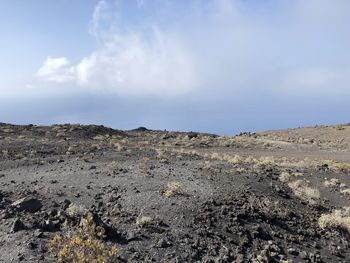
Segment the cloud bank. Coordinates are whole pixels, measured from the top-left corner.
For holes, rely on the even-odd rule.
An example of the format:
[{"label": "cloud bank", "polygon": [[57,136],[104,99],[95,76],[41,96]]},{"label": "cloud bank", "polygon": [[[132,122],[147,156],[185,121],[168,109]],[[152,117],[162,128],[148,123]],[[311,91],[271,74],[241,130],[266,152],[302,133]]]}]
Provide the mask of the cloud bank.
[{"label": "cloud bank", "polygon": [[201,96],[236,96],[242,93],[256,92],[289,95],[302,95],[309,96],[350,95],[350,56],[347,51],[350,42],[349,17],[345,11],[350,9],[350,2],[345,0],[328,1],[324,0],[269,1],[215,0],[189,2],[185,1],[114,1],[100,0],[96,6],[91,18],[90,33],[98,44],[98,48],[76,63],[72,63],[67,57],[52,58],[48,57],[36,74],[40,80],[66,86],[73,86],[98,92],[108,92],[130,96],[154,95],[161,96],[176,96],[190,94]]},{"label": "cloud bank", "polygon": [[[119,29],[114,28],[116,14],[110,14],[120,12],[114,5],[101,0],[97,5],[93,14],[91,24],[91,33],[100,44],[99,48],[73,66],[66,57],[56,58],[48,57],[36,75],[43,80],[61,83],[74,83],[83,88],[98,90],[105,90],[128,95],[152,95],[157,94],[168,95],[181,94],[193,89],[197,86],[195,68],[189,51],[183,47],[179,38],[159,29],[156,24],[146,28],[148,35],[146,36],[144,31],[132,31],[121,33]],[[140,9],[145,2],[137,0],[137,5]]]}]

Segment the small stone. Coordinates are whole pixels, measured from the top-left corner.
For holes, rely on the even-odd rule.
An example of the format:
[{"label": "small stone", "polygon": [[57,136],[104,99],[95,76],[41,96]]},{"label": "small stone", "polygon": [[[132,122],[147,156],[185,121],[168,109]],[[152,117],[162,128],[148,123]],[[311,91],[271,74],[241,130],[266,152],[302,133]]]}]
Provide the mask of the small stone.
[{"label": "small stone", "polygon": [[301,259],[307,259],[308,257],[308,253],[306,251],[302,251],[299,256],[300,256]]},{"label": "small stone", "polygon": [[28,244],[28,248],[32,250],[36,249],[38,245],[36,243],[30,242]]},{"label": "small stone", "polygon": [[42,229],[50,232],[55,230],[55,227],[54,223],[50,220],[45,220],[41,225],[41,227]]},{"label": "small stone", "polygon": [[67,199],[65,199],[61,204],[62,209],[66,210],[68,208],[71,203],[71,201]]},{"label": "small stone", "polygon": [[135,239],[136,238],[136,234],[135,231],[131,231],[127,233],[127,238],[126,236],[127,241],[131,241]]},{"label": "small stone", "polygon": [[296,249],[292,248],[288,248],[288,250],[287,250],[289,254],[297,256],[299,253]]},{"label": "small stone", "polygon": [[162,238],[162,239],[159,240],[157,244],[157,247],[164,248],[171,246],[171,243],[166,240]]},{"label": "small stone", "polygon": [[38,229],[34,232],[34,236],[38,238],[42,238],[43,237],[43,233],[42,230]]},{"label": "small stone", "polygon": [[57,209],[53,209],[49,211],[48,214],[50,217],[54,217],[58,214],[58,210]]}]

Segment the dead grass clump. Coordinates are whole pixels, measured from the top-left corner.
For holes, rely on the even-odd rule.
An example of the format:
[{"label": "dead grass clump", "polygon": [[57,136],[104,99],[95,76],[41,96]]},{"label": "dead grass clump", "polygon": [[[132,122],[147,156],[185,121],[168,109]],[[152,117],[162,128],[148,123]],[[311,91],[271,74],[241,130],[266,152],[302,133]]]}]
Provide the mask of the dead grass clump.
[{"label": "dead grass clump", "polygon": [[255,166],[263,169],[274,169],[277,165],[277,163],[276,163],[274,158],[270,156],[266,157],[262,157],[257,161]]},{"label": "dead grass clump", "polygon": [[213,152],[211,155],[211,159],[220,160],[222,160],[221,156],[216,152]]},{"label": "dead grass clump", "polygon": [[102,149],[102,147],[98,144],[92,144],[91,147],[92,152],[93,151],[97,151]]},{"label": "dead grass clump", "polygon": [[97,135],[92,139],[95,140],[99,141],[103,141],[107,138],[105,137],[109,137],[110,136],[105,136],[100,134],[98,135]]},{"label": "dead grass clump", "polygon": [[113,160],[115,161],[113,161],[107,165],[109,166],[107,167],[110,167],[112,169],[117,169],[121,167],[121,164],[117,161]]},{"label": "dead grass clump", "polygon": [[85,154],[81,156],[79,156],[79,159],[87,163],[91,163],[92,161],[92,157],[89,155]]},{"label": "dead grass clump", "polygon": [[207,159],[204,163],[203,168],[208,170],[209,169],[212,167],[212,162],[208,160]]},{"label": "dead grass clump", "polygon": [[75,152],[75,148],[78,146],[74,145],[72,145],[68,147],[67,152],[67,153],[74,154]]},{"label": "dead grass clump", "polygon": [[335,126],[335,129],[338,130],[343,130],[346,128],[342,125],[339,125],[339,124]]},{"label": "dead grass clump", "polygon": [[195,158],[200,157],[201,157],[201,153],[200,155],[196,150],[192,150],[186,153],[188,154],[188,155],[192,157],[197,157]]},{"label": "dead grass clump", "polygon": [[240,174],[243,174],[248,172],[248,170],[242,167],[238,167],[237,169],[236,167],[236,171]]},{"label": "dead grass clump", "polygon": [[350,164],[344,163],[342,163],[334,162],[332,166],[331,167],[334,171],[338,172],[342,172],[346,173],[350,172]]},{"label": "dead grass clump", "polygon": [[9,134],[14,132],[14,131],[10,126],[6,126],[2,128],[2,132]]},{"label": "dead grass clump", "polygon": [[60,125],[53,125],[51,128],[51,130],[56,132],[62,129]]},{"label": "dead grass clump", "polygon": [[149,225],[152,224],[153,221],[151,217],[147,216],[140,216],[138,217],[137,217],[136,221],[136,225],[140,227],[141,228]]},{"label": "dead grass clump", "polygon": [[86,224],[72,233],[69,233],[65,236],[57,235],[49,242],[48,247],[49,251],[55,254],[57,258],[57,262],[61,263],[65,262],[84,263],[88,262],[97,263],[116,262],[116,257],[118,250],[115,246],[107,246],[101,241],[104,237],[104,228],[100,226],[96,226],[93,221],[93,215],[89,213],[86,220]]},{"label": "dead grass clump", "polygon": [[86,215],[87,211],[87,210],[84,206],[76,204],[70,204],[68,208],[66,210],[67,215],[68,215],[75,218],[76,217],[82,217]]},{"label": "dead grass clump", "polygon": [[65,131],[60,131],[56,133],[56,137],[58,138],[62,138],[66,137],[66,135]]},{"label": "dead grass clump", "polygon": [[20,154],[16,154],[15,157],[18,161],[19,160],[26,158],[25,157],[23,154],[19,153]]},{"label": "dead grass clump", "polygon": [[150,141],[146,140],[144,141],[140,141],[137,143],[137,147],[140,148],[142,148],[150,145]]},{"label": "dead grass clump", "polygon": [[159,162],[165,164],[169,164],[169,159],[167,158],[163,158],[159,160]]},{"label": "dead grass clump", "polygon": [[120,143],[115,143],[114,145],[117,151],[120,152],[124,150],[125,150],[125,146],[124,148]]},{"label": "dead grass clump", "polygon": [[9,155],[9,151],[7,150],[2,150],[2,153],[3,157],[8,157]]},{"label": "dead grass clump", "polygon": [[343,189],[339,192],[342,194],[346,195],[350,195],[350,188],[345,188],[347,189]]},{"label": "dead grass clump", "polygon": [[321,165],[326,166],[332,171],[336,172],[340,172],[349,173],[350,171],[350,164],[348,163],[338,162],[331,160],[326,160],[321,162]]},{"label": "dead grass clump", "polygon": [[331,228],[339,228],[344,229],[350,232],[350,207],[346,207],[342,209],[337,209],[332,212],[333,213],[327,214],[322,214],[319,219],[318,222],[319,227],[324,228],[322,229]]},{"label": "dead grass clump", "polygon": [[141,158],[141,162],[140,162],[139,166],[142,171],[146,173],[150,170],[151,165],[150,158],[146,156],[145,156]]},{"label": "dead grass clump", "polygon": [[244,161],[243,158],[238,155],[234,155],[233,157],[229,155],[225,154],[222,159],[229,163],[230,164],[236,166],[240,164]]},{"label": "dead grass clump", "polygon": [[281,174],[280,172],[279,179],[281,182],[288,182],[290,180],[291,176],[291,174],[287,172],[282,172]]},{"label": "dead grass clump", "polygon": [[295,195],[302,199],[310,204],[314,205],[315,204],[319,201],[320,197],[320,193],[318,189],[307,186],[305,182],[302,180],[295,180],[297,181],[291,182],[288,185],[293,191]]},{"label": "dead grass clump", "polygon": [[81,124],[72,124],[69,130],[69,132],[73,132],[78,130],[82,130],[84,128],[79,125]]},{"label": "dead grass clump", "polygon": [[157,154],[156,158],[159,159],[163,158],[167,155],[166,154],[165,150],[160,149],[156,149],[156,154]]},{"label": "dead grass clump", "polygon": [[201,136],[201,145],[204,146],[208,146],[213,143],[214,139],[211,137],[207,136],[203,136],[202,138]]},{"label": "dead grass clump", "polygon": [[157,154],[156,158],[159,160],[160,160],[161,163],[166,163],[170,160],[168,160],[168,156],[166,151],[161,149],[155,149],[155,150]]},{"label": "dead grass clump", "polygon": [[170,182],[169,184],[168,182],[167,188],[163,195],[168,198],[169,198],[179,193],[181,187],[181,183],[177,182]]},{"label": "dead grass clump", "polygon": [[295,177],[302,177],[305,175],[303,173],[299,172],[294,172],[292,175]]},{"label": "dead grass clump", "polygon": [[340,185],[339,179],[335,178],[331,178],[330,180],[326,180],[324,183],[325,187],[335,187],[339,185]]}]

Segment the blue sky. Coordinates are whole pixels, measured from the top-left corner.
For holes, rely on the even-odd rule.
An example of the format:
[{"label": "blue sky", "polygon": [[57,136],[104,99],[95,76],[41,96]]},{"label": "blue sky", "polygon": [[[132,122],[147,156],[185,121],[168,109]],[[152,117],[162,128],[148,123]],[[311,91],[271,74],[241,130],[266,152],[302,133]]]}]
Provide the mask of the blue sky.
[{"label": "blue sky", "polygon": [[64,0],[57,1],[37,0],[25,1],[15,0],[1,2],[0,31],[0,56],[2,63],[0,70],[0,122],[45,124],[62,123],[97,123],[127,130],[140,126],[158,129],[179,130],[194,130],[225,134],[232,134],[242,131],[253,131],[322,124],[349,122],[350,80],[350,2],[346,0],[292,0],[288,1],[226,0]]}]

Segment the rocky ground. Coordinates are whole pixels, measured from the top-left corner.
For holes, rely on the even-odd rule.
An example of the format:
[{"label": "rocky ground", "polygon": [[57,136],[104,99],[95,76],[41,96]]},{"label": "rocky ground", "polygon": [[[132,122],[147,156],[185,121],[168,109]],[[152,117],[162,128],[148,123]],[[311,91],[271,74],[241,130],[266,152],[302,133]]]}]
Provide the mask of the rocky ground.
[{"label": "rocky ground", "polygon": [[75,231],[89,212],[94,215],[95,222],[105,229],[104,245],[118,247],[117,262],[244,262],[350,262],[349,234],[350,228],[350,125],[323,126],[259,133],[245,133],[232,137],[219,136],[208,134],[154,131],[141,128],[130,131],[115,130],[101,126],[57,125],[47,127],[0,124],[0,262],[56,262],[56,254],[49,251],[48,244],[56,235],[64,237]]}]

